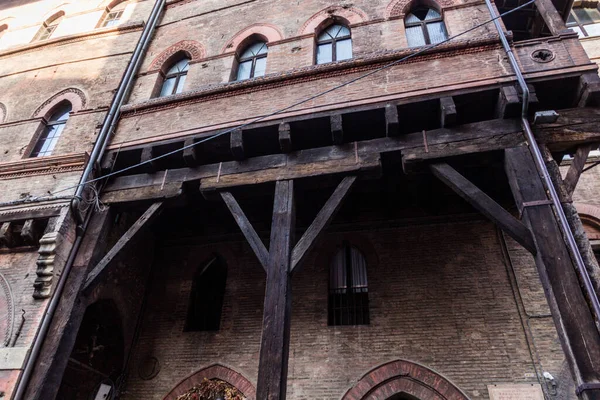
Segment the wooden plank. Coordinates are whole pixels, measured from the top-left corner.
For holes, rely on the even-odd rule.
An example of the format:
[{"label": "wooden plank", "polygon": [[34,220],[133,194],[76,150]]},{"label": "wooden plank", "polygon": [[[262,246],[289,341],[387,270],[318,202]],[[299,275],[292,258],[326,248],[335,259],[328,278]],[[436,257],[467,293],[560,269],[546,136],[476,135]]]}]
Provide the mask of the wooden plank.
[{"label": "wooden plank", "polygon": [[184,162],[188,167],[192,167],[198,165],[199,161],[197,155],[196,146],[188,147],[195,143],[193,139],[189,138],[184,141],[184,145],[185,149],[183,150],[182,155]]},{"label": "wooden plank", "polygon": [[590,151],[592,150],[593,146],[592,144],[585,144],[578,147],[575,154],[574,158],[572,160],[564,180],[565,189],[569,196],[572,196],[584,167]]},{"label": "wooden plank", "polygon": [[444,97],[440,99],[440,121],[441,127],[447,127],[452,126],[456,124],[457,113],[455,104],[452,97]]},{"label": "wooden plank", "polygon": [[232,194],[228,192],[221,192],[221,197],[230,211],[240,229],[246,238],[250,246],[254,252],[262,266],[266,271],[269,254],[264,244],[258,235],[250,222]]},{"label": "wooden plank", "polygon": [[330,117],[330,123],[332,139],[333,144],[338,145],[343,144],[343,133],[342,114],[336,114],[331,116]]},{"label": "wooden plank", "polygon": [[389,137],[398,136],[400,132],[400,128],[398,112],[397,106],[394,104],[387,104],[385,108],[386,130],[386,136]]},{"label": "wooden plank", "polygon": [[[596,366],[600,356],[600,335],[595,325],[593,317],[581,288],[576,270],[564,241],[561,230],[557,224],[552,206],[548,205],[524,207],[523,220],[530,229],[534,237],[538,251],[535,258],[537,268],[551,311],[561,344],[577,386],[583,383],[600,381],[600,369]],[[519,208],[530,202],[548,200],[546,192],[528,148],[522,145],[516,148],[507,149],[505,153],[505,167],[511,189]],[[584,395],[580,398],[592,399],[597,397]]]},{"label": "wooden plank", "polygon": [[528,228],[481,190],[457,171],[449,165],[445,163],[439,163],[430,165],[431,172],[456,193],[498,226],[530,252],[535,255],[536,249],[531,233]]},{"label": "wooden plank", "polygon": [[292,151],[292,147],[291,130],[290,124],[285,122],[280,123],[278,128],[279,136],[279,140],[281,151],[284,153],[288,153]]},{"label": "wooden plank", "polygon": [[88,275],[82,289],[83,292],[88,293],[92,290],[106,272],[108,266],[111,262],[125,247],[129,245],[138,234],[149,227],[155,218],[159,216],[162,209],[163,202],[155,202],[145,212],[125,233]]},{"label": "wooden plank", "polygon": [[286,396],[287,375],[289,352],[291,306],[291,290],[290,267],[295,219],[293,181],[277,181],[276,186],[271,231],[269,259],[267,269],[267,276],[263,320],[263,327],[259,360],[256,398],[267,400],[285,400]]},{"label": "wooden plank", "polygon": [[182,182],[172,182],[168,183],[137,188],[119,190],[115,191],[106,191],[101,194],[101,202],[107,204],[114,204],[148,200],[164,200],[177,197],[183,193]]},{"label": "wooden plank", "polygon": [[293,249],[291,265],[291,272],[295,271],[298,266],[301,265],[305,258],[317,243],[319,238],[336,214],[357,178],[356,176],[346,176],[337,187],[332,195],[327,201],[314,220]]},{"label": "wooden plank", "polygon": [[231,132],[230,137],[230,146],[231,152],[234,158],[239,161],[244,159],[245,155],[243,137],[243,133],[241,129],[236,129]]}]

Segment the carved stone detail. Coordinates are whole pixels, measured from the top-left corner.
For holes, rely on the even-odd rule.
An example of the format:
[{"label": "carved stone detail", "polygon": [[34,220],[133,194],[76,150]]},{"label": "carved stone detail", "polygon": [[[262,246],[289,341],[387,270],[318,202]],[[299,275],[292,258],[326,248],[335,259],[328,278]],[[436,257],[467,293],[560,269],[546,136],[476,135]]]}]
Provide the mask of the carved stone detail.
[{"label": "carved stone detail", "polygon": [[57,232],[52,232],[50,233],[46,233],[40,240],[40,247],[38,251],[39,255],[37,262],[37,269],[36,271],[37,277],[34,283],[34,292],[33,297],[37,299],[42,299],[49,298],[50,296],[54,271],[54,266],[56,254],[57,241],[59,233]]}]

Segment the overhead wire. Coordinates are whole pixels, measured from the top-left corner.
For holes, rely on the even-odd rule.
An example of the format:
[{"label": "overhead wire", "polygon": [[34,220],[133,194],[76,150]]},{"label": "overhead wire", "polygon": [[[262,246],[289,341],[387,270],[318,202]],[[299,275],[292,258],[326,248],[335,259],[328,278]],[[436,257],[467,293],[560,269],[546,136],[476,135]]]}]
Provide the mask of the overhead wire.
[{"label": "overhead wire", "polygon": [[358,81],[399,64],[411,58],[413,58],[439,46],[473,31],[507,15],[534,3],[536,0],[530,0],[525,3],[508,11],[486,21],[478,24],[462,32],[447,38],[440,42],[428,45],[404,57],[386,64],[354,78],[326,90],[310,96],[273,112],[256,118],[248,122],[215,134],[201,140],[171,151],[126,167],[86,181],[82,183],[52,192],[47,195],[36,197],[35,200],[39,200],[63,192],[96,182],[122,173],[134,169],[138,167],[175,154],[230,133],[235,130],[241,129],[294,108],[298,106],[311,101],[347,86]]}]

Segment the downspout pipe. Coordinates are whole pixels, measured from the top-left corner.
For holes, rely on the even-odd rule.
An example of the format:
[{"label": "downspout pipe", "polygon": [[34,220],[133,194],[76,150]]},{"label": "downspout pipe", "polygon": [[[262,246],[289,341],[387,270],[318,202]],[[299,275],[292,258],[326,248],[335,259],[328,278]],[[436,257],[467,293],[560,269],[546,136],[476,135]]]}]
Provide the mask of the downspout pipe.
[{"label": "downspout pipe", "polygon": [[490,0],[485,0],[490,13],[492,17],[499,36],[512,68],[515,72],[518,83],[522,91],[523,98],[521,119],[521,123],[538,172],[542,178],[545,188],[550,195],[550,199],[554,207],[557,220],[567,246],[574,257],[574,261],[581,277],[585,292],[591,304],[597,327],[600,320],[600,302],[594,288],[590,277],[564,212],[558,195],[545,164],[543,157],[532,130],[528,118],[529,90],[520,68],[503,30],[495,10]]},{"label": "downspout pipe", "polygon": [[97,138],[93,148],[88,162],[84,170],[71,203],[71,209],[76,220],[80,225],[83,221],[83,217],[79,208],[85,188],[85,184],[89,179],[98,163],[102,158],[119,119],[120,109],[130,92],[132,83],[143,60],[143,56],[147,50],[165,4],[167,0],[156,0],[144,29],[119,85],[117,92],[111,103],[109,110],[104,119],[101,130]]},{"label": "downspout pipe", "polygon": [[77,222],[76,238],[47,309],[43,316],[40,326],[31,349],[26,358],[22,374],[17,384],[13,400],[23,400],[32,375],[55,313],[57,309],[69,275],[82,242],[85,231],[93,214],[93,208],[84,217],[79,208],[84,189],[84,185],[92,173],[97,163],[103,155],[119,116],[119,110],[131,88],[135,76],[143,59],[143,55],[147,49],[165,4],[167,0],[156,0],[149,17],[119,85],[118,91],[112,101],[109,111],[105,117],[102,128],[99,134],[74,196],[71,202],[71,210]]}]

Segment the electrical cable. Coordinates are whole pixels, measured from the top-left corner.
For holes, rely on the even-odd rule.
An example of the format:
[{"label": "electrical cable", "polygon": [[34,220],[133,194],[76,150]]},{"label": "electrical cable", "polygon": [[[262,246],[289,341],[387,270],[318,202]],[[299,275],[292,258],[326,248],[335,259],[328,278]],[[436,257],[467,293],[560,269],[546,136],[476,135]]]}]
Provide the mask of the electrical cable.
[{"label": "electrical cable", "polygon": [[[471,32],[499,19],[507,15],[534,3],[536,0],[530,0],[525,3],[517,7],[497,16],[437,43],[426,46],[415,52],[354,78],[333,87],[329,89],[308,97],[271,113],[257,118],[251,121],[227,130],[218,133],[183,147],[121,169],[86,181],[77,185],[69,187],[50,193],[49,196],[102,180],[122,173],[152,162],[178,153],[187,149],[217,138],[238,129],[241,129],[271,117],[282,113],[303,104],[323,96],[337,90],[382,71],[388,69],[409,59],[415,57],[450,41]],[[43,199],[46,196],[38,196],[35,200]]]}]

